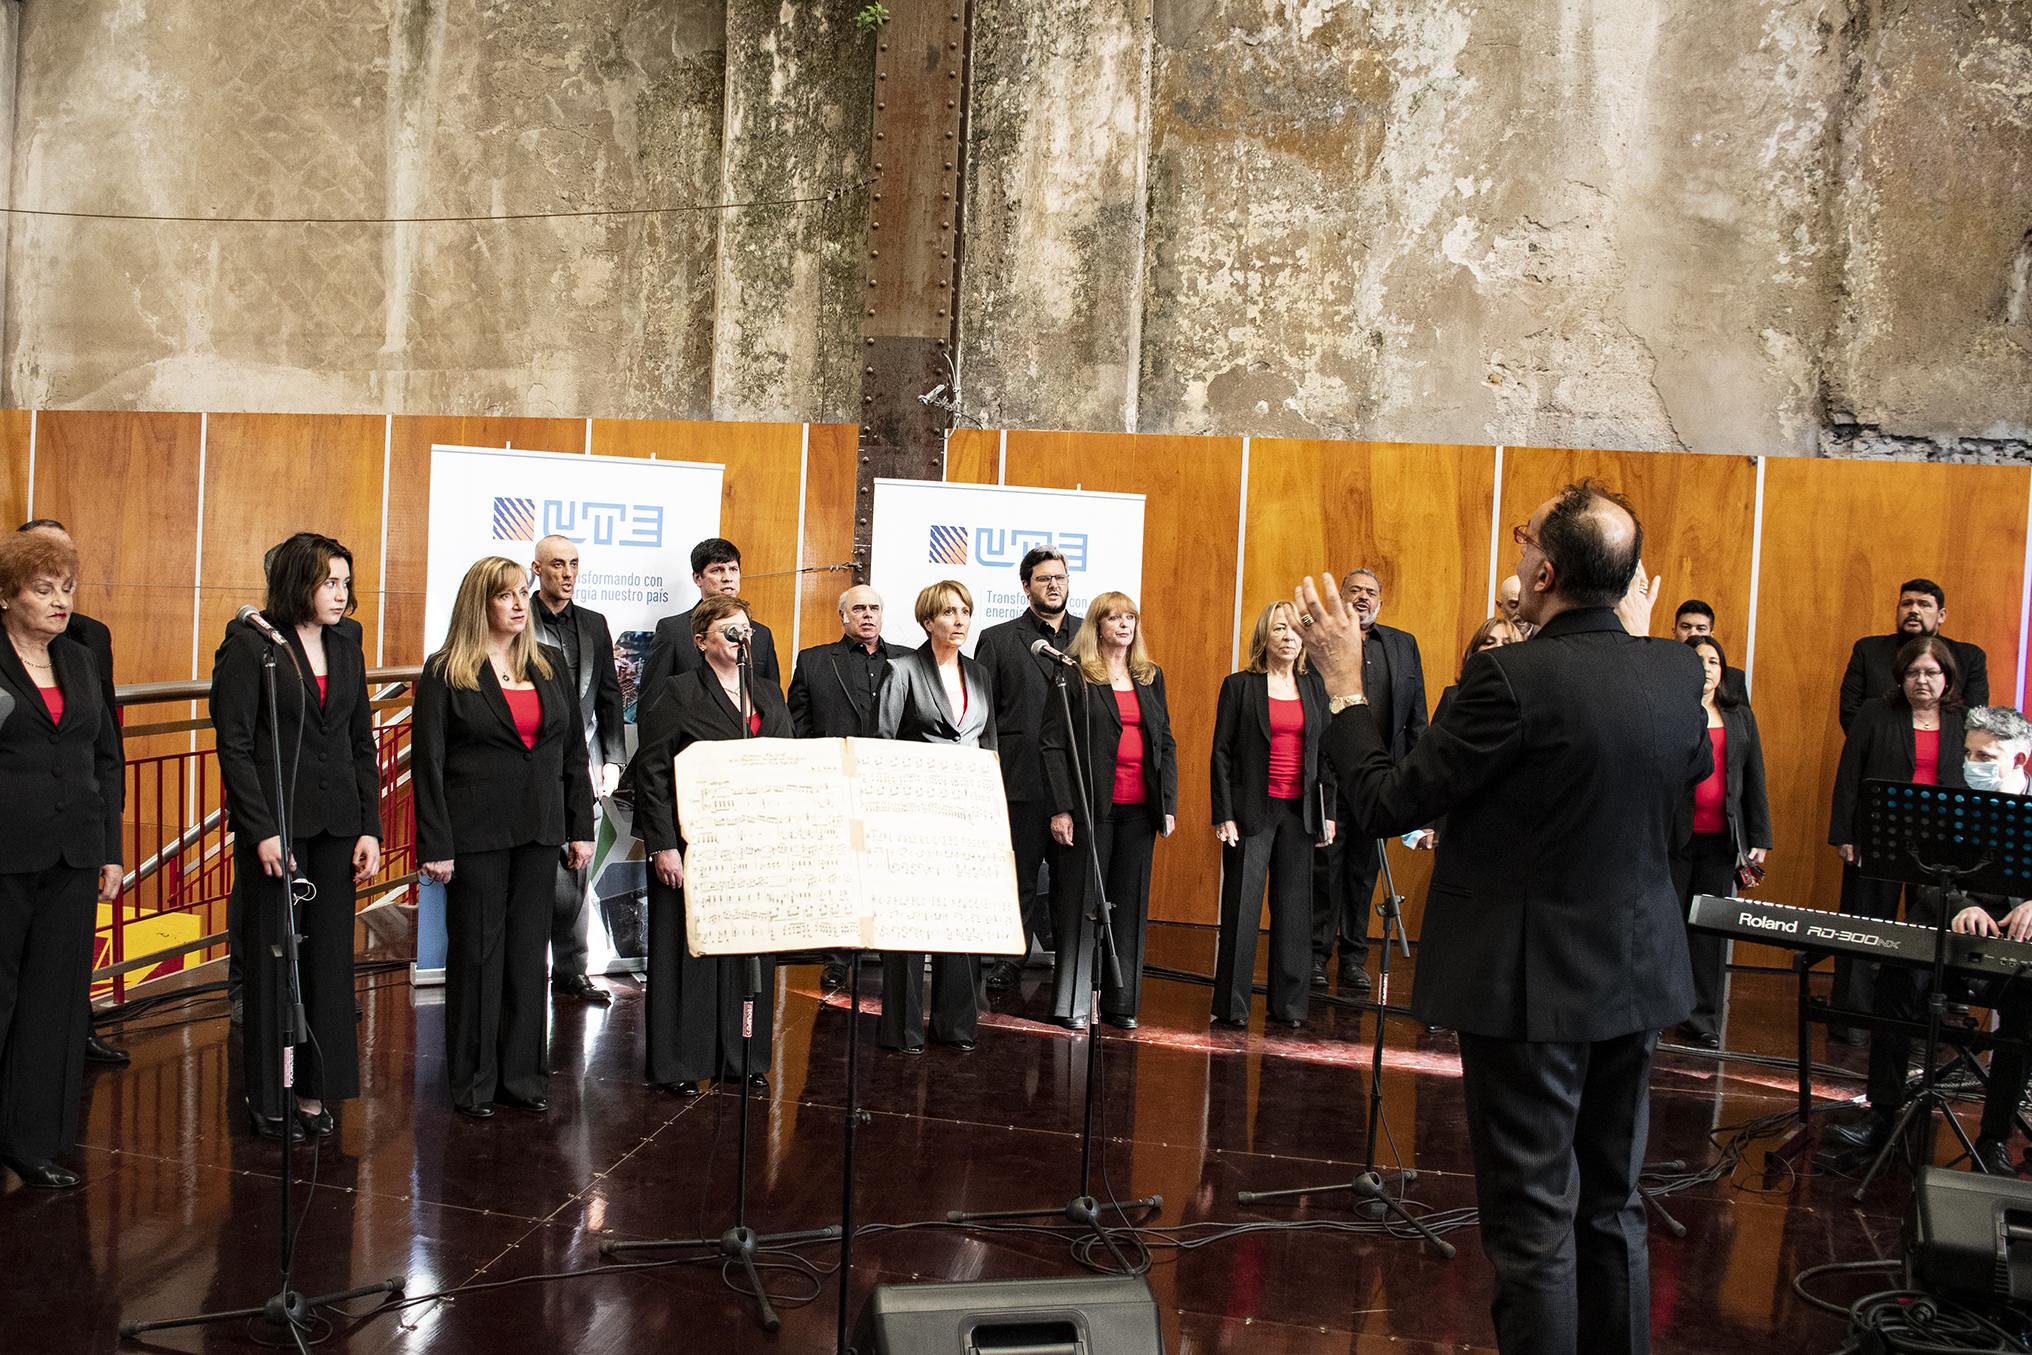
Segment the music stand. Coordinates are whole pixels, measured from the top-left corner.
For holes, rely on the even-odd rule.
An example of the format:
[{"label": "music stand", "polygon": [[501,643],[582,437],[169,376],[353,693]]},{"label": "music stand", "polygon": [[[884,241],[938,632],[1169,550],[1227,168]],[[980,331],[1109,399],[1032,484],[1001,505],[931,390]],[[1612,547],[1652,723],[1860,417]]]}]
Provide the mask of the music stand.
[{"label": "music stand", "polygon": [[1932,1143],[1932,1112],[1938,1108],[1966,1154],[1973,1158],[1975,1147],[1939,1088],[1934,1056],[1947,1003],[1945,990],[1951,921],[1965,903],[1967,888],[2016,898],[2032,893],[2032,796],[1874,779],[1864,782],[1860,870],[1869,877],[1938,888],[1943,892],[1935,926],[1931,987],[1926,1000],[1925,1043],[1920,1090],[1905,1103],[1854,1196],[1860,1199],[1898,1145],[1917,1124],[1924,1127],[1923,1142]]}]

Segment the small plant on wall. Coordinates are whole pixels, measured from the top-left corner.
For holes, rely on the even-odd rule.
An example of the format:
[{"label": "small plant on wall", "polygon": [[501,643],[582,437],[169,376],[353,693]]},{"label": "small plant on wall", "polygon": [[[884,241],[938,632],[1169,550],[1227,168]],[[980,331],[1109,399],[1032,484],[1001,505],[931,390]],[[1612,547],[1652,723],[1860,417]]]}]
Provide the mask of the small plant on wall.
[{"label": "small plant on wall", "polygon": [[887,23],[890,18],[889,9],[883,4],[878,2],[865,4],[856,12],[854,20],[856,27],[864,34],[873,32]]}]

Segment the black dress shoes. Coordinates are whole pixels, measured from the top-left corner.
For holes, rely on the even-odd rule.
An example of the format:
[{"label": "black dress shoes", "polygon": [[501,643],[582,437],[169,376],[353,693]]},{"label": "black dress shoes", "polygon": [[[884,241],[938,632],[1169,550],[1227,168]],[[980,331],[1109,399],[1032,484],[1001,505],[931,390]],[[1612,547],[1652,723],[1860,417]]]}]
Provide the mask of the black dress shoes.
[{"label": "black dress shoes", "polygon": [[820,985],[823,992],[833,992],[845,987],[848,980],[848,969],[845,963],[835,960],[829,960],[823,965],[820,976]]},{"label": "black dress shoes", "polygon": [[1052,1023],[1062,1028],[1073,1031],[1083,1031],[1086,1027],[1086,1021],[1082,1018],[1070,1016],[1054,1015],[1049,1018]]},{"label": "black dress shoes", "polygon": [[468,1118],[482,1120],[492,1118],[494,1113],[493,1107],[489,1102],[470,1105],[462,1104],[455,1104],[454,1109],[460,1115]]},{"label": "black dress shoes", "polygon": [[41,1189],[71,1189],[81,1184],[81,1175],[46,1160],[7,1157],[0,1159],[0,1163],[17,1175],[28,1186]]},{"label": "black dress shoes", "polygon": [[1368,994],[1372,989],[1372,981],[1366,970],[1358,966],[1343,965],[1339,971],[1339,986],[1344,993],[1355,993]]},{"label": "black dress shoes", "polygon": [[745,1080],[747,1087],[759,1091],[767,1091],[769,1084],[766,1074],[750,1074]]},{"label": "black dress shoes", "polygon": [[2001,1140],[1983,1135],[1976,1140],[1974,1146],[1975,1161],[1985,1174],[2012,1179],[2017,1176],[2017,1169],[2010,1159],[2006,1143]]},{"label": "black dress shoes", "polygon": [[249,1119],[254,1130],[260,1137],[280,1142],[286,1133],[291,1142],[302,1142],[306,1136],[304,1126],[295,1114],[276,1117],[265,1116],[255,1111],[250,1104],[248,1109]]},{"label": "black dress shoes", "polygon": [[515,1097],[504,1093],[498,1099],[500,1104],[520,1111],[539,1114],[547,1112],[549,1105],[547,1098],[540,1096],[528,1098]]},{"label": "black dress shoes", "polygon": [[695,1099],[701,1095],[701,1087],[697,1081],[680,1081],[655,1084],[656,1089],[687,1100]]},{"label": "black dress shoes", "polygon": [[952,1049],[959,1053],[972,1053],[977,1047],[977,1042],[972,1039],[961,1039],[947,1042]]},{"label": "black dress shoes", "polygon": [[1121,1030],[1134,1030],[1138,1028],[1139,1022],[1135,1016],[1116,1013],[1103,1012],[1100,1019],[1103,1023]]},{"label": "black dress shoes", "polygon": [[1219,1015],[1214,1015],[1211,1022],[1216,1026],[1233,1029],[1246,1030],[1248,1026],[1247,1018],[1238,1019]]},{"label": "black dress shoes", "polygon": [[572,997],[589,1004],[605,1007],[611,1005],[612,998],[608,992],[596,985],[585,975],[575,975],[553,984],[553,990],[557,995]]},{"label": "black dress shoes", "polygon": [[1310,981],[1313,987],[1324,988],[1329,986],[1329,979],[1327,973],[1325,960],[1321,959],[1313,962]]},{"label": "black dress shoes", "polygon": [[127,1065],[130,1061],[130,1056],[128,1052],[105,1041],[93,1030],[86,1035],[84,1053],[87,1062],[108,1065]]},{"label": "black dress shoes", "polygon": [[1883,1146],[1890,1134],[1892,1119],[1872,1109],[1861,1116],[1844,1122],[1831,1123],[1821,1133],[1822,1154],[1837,1157],[1852,1157],[1874,1153]]},{"label": "black dress shoes", "polygon": [[886,1052],[902,1055],[908,1057],[919,1057],[925,1054],[926,1050],[924,1045],[892,1046],[883,1046]]},{"label": "black dress shoes", "polygon": [[986,989],[991,992],[1003,992],[1017,984],[1020,972],[1017,965],[1012,961],[1004,959],[995,962],[990,966],[985,981]]},{"label": "black dress shoes", "polygon": [[305,1134],[319,1138],[329,1138],[337,1131],[335,1118],[329,1106],[324,1106],[315,1115],[298,1108],[295,1112],[295,1117]]}]

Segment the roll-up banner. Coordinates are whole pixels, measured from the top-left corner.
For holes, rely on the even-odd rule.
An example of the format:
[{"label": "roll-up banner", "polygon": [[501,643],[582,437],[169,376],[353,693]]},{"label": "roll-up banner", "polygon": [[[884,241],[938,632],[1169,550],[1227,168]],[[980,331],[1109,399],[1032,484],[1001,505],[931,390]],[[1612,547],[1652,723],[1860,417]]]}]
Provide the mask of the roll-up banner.
[{"label": "roll-up banner", "polygon": [[[559,534],[578,544],[580,567],[574,602],[604,614],[612,634],[627,720],[634,723],[637,685],[657,622],[698,601],[688,562],[693,544],[719,534],[724,466],[691,462],[434,445],[432,450],[423,649],[428,655],[442,643],[459,583],[476,559],[497,555],[530,565],[539,539]],[[646,951],[644,863],[632,834],[631,806],[623,799],[600,800],[594,861],[590,871],[589,972],[620,972],[641,967]],[[445,942],[442,886],[419,886],[418,953],[412,973],[417,983],[441,982]]]}]

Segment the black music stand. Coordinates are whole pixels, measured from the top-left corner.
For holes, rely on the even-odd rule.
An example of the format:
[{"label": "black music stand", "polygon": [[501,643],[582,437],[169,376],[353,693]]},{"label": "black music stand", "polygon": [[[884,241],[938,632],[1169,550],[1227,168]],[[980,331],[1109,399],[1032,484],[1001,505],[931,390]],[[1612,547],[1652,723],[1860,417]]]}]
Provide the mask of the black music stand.
[{"label": "black music stand", "polygon": [[1974,1146],[1939,1087],[1934,1058],[1946,1005],[1945,985],[1951,921],[1965,903],[1967,888],[2019,898],[2032,892],[2032,796],[1871,779],[1863,784],[1861,871],[1873,878],[1937,887],[1943,892],[1937,916],[1931,987],[1927,997],[1921,1089],[1905,1103],[1854,1196],[1859,1200],[1901,1142],[1919,1125],[1924,1145],[1932,1144],[1932,1112],[1938,1108],[1967,1156],[1974,1157]]}]

